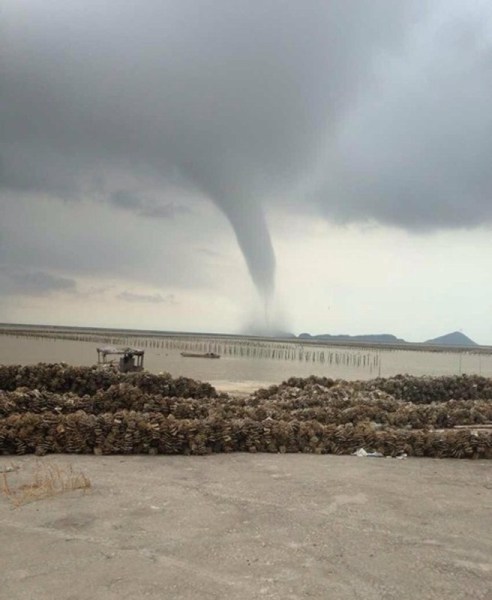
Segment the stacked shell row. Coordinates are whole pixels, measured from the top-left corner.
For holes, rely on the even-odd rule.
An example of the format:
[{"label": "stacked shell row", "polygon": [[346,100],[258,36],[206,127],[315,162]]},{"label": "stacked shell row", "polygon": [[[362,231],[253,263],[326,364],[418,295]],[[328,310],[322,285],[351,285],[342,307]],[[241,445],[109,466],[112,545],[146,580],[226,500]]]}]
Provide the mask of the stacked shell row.
[{"label": "stacked shell row", "polygon": [[293,392],[296,394],[305,388],[312,389],[314,385],[323,388],[329,388],[343,384],[351,388],[366,392],[371,391],[385,392],[398,399],[420,404],[435,402],[442,402],[454,399],[492,399],[492,379],[477,375],[469,375],[465,374],[460,376],[421,377],[406,375],[399,375],[389,378],[378,378],[373,380],[345,382],[324,377],[313,376],[306,378],[291,378],[280,385],[258,390],[256,396],[264,398]]},{"label": "stacked shell row", "polygon": [[[146,373],[125,375],[62,365],[38,365],[31,367],[0,367],[0,454],[61,452],[106,454],[123,453],[204,454],[214,452],[250,451],[273,452],[351,453],[361,447],[394,456],[404,452],[416,456],[492,458],[492,429],[487,429],[487,424],[492,422],[492,380],[476,377],[420,378],[403,376],[366,382],[335,381],[323,378],[292,379],[280,385],[259,391],[247,398],[236,398],[217,394],[212,386],[187,379]],[[463,425],[472,426],[469,430],[454,428]]]},{"label": "stacked shell row", "polygon": [[488,400],[457,400],[421,405],[398,400],[383,392],[363,392],[338,385],[321,394],[318,390],[307,389],[297,396],[281,396],[258,400],[254,398],[238,399],[222,396],[206,399],[182,398],[148,394],[129,384],[117,384],[92,396],[86,395],[82,397],[72,394],[56,394],[52,392],[21,388],[12,392],[0,390],[0,417],[26,413],[37,414],[53,413],[58,414],[71,414],[79,412],[96,415],[124,410],[145,413],[153,412],[179,419],[249,419],[255,421],[273,420],[278,421],[316,421],[321,424],[354,425],[369,423],[377,429],[388,427],[412,429],[439,428],[451,428],[457,425],[483,425],[492,422],[492,402]]},{"label": "stacked shell row", "polygon": [[122,373],[115,370],[105,370],[94,367],[75,367],[60,363],[48,364],[40,363],[27,366],[12,365],[6,366],[0,364],[0,390],[8,390],[12,391],[24,386],[29,389],[41,389],[59,393],[71,392],[78,395],[94,395],[97,391],[107,389],[115,384],[126,383],[137,387],[144,392],[151,394],[198,398],[214,397],[217,393],[212,385],[184,377],[173,378],[167,373],[156,375],[148,372]]}]

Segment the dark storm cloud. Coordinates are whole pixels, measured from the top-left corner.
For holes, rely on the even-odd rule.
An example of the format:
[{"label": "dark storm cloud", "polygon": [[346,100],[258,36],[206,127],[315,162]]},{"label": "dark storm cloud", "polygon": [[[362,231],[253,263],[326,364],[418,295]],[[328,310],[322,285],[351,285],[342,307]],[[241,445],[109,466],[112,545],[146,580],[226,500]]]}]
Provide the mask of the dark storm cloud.
[{"label": "dark storm cloud", "polygon": [[192,248],[187,245],[188,238],[192,244],[200,232],[194,233],[200,227],[191,219],[184,231],[168,220],[126,218],[126,210],[111,211],[106,204],[65,202],[55,199],[49,200],[33,199],[23,196],[16,198],[7,193],[7,201],[0,209],[0,263],[16,270],[32,270],[64,274],[85,282],[81,289],[94,284],[93,278],[104,281],[104,285],[115,280],[133,281],[137,285],[170,288],[201,289],[210,285],[211,271],[197,266]]},{"label": "dark storm cloud", "polygon": [[[492,221],[492,110],[492,6],[483,4],[482,10],[458,13],[461,19],[448,17],[433,25],[432,21],[404,46],[397,57],[381,57],[373,89],[367,91],[356,108],[344,121],[326,166],[326,181],[317,196],[327,214],[344,221],[377,220],[416,230],[424,230],[489,225]],[[479,4],[471,2],[468,6],[478,8]]]},{"label": "dark storm cloud", "polygon": [[110,202],[116,207],[132,211],[141,216],[152,218],[170,219],[180,214],[190,213],[190,209],[186,206],[177,204],[170,202],[158,204],[144,200],[127,190],[118,190],[111,194],[109,198]]},{"label": "dark storm cloud", "polygon": [[139,211],[142,207],[142,202],[139,197],[128,191],[124,190],[117,190],[110,195],[110,202],[117,207],[120,208]]},{"label": "dark storm cloud", "polygon": [[[179,183],[184,190],[194,190],[213,200],[230,220],[256,286],[267,296],[273,289],[275,258],[264,213],[265,202],[288,194],[300,181],[318,179],[314,195],[326,213],[343,220],[380,219],[409,227],[472,224],[489,217],[491,178],[480,159],[490,154],[490,45],[485,33],[476,42],[476,23],[491,13],[486,4],[465,0],[461,3],[381,0],[269,0],[123,1],[37,2],[33,1],[1,2],[0,45],[0,182],[4,189],[61,196],[105,198],[115,205],[146,216],[168,218],[180,208],[167,201],[144,203],[150,188]],[[452,22],[441,30],[432,25],[435,15],[445,23],[448,12]]]},{"label": "dark storm cloud", "polygon": [[76,292],[76,282],[71,279],[50,274],[50,273],[28,269],[15,269],[4,266],[0,268],[0,295],[17,295],[38,296],[58,292]]}]

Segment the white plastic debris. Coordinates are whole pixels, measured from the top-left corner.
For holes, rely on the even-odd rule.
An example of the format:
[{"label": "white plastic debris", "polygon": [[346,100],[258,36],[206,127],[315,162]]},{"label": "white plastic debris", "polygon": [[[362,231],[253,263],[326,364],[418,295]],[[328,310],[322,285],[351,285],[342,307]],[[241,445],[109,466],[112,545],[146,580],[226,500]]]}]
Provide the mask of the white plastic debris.
[{"label": "white plastic debris", "polygon": [[378,452],[367,452],[364,448],[360,448],[352,454],[354,455],[352,456],[363,457],[372,457],[381,458],[385,456],[382,453]]}]

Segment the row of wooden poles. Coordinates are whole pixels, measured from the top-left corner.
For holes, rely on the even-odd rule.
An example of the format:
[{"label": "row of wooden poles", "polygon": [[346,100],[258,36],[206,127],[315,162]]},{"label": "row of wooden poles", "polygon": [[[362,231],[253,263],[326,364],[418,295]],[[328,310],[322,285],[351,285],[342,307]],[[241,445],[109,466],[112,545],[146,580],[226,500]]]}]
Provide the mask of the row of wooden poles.
[{"label": "row of wooden poles", "polygon": [[299,341],[267,341],[235,338],[225,339],[182,336],[162,336],[145,337],[126,335],[118,336],[94,333],[38,331],[1,331],[14,336],[44,339],[58,339],[89,342],[119,346],[134,346],[146,349],[162,349],[175,351],[212,352],[224,356],[241,358],[307,362],[369,369],[371,372],[379,369],[381,362],[380,351],[367,349],[362,350],[336,349],[305,344]]}]

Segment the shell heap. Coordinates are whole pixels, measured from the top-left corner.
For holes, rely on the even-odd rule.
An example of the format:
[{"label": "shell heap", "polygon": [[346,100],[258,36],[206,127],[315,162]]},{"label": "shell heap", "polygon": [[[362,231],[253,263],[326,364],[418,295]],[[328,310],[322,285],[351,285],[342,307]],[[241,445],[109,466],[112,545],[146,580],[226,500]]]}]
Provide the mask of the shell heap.
[{"label": "shell heap", "polygon": [[261,452],[295,452],[349,454],[361,447],[395,457],[403,452],[414,456],[492,458],[492,380],[480,376],[426,377],[397,376],[393,378],[351,382],[315,377],[290,379],[281,385],[259,390],[247,398],[237,398],[218,393],[211,385],[190,379],[144,373],[126,374],[83,367],[72,367],[62,364],[40,364],[32,367],[0,366],[0,454],[92,453],[99,454],[201,454],[238,451]]}]

